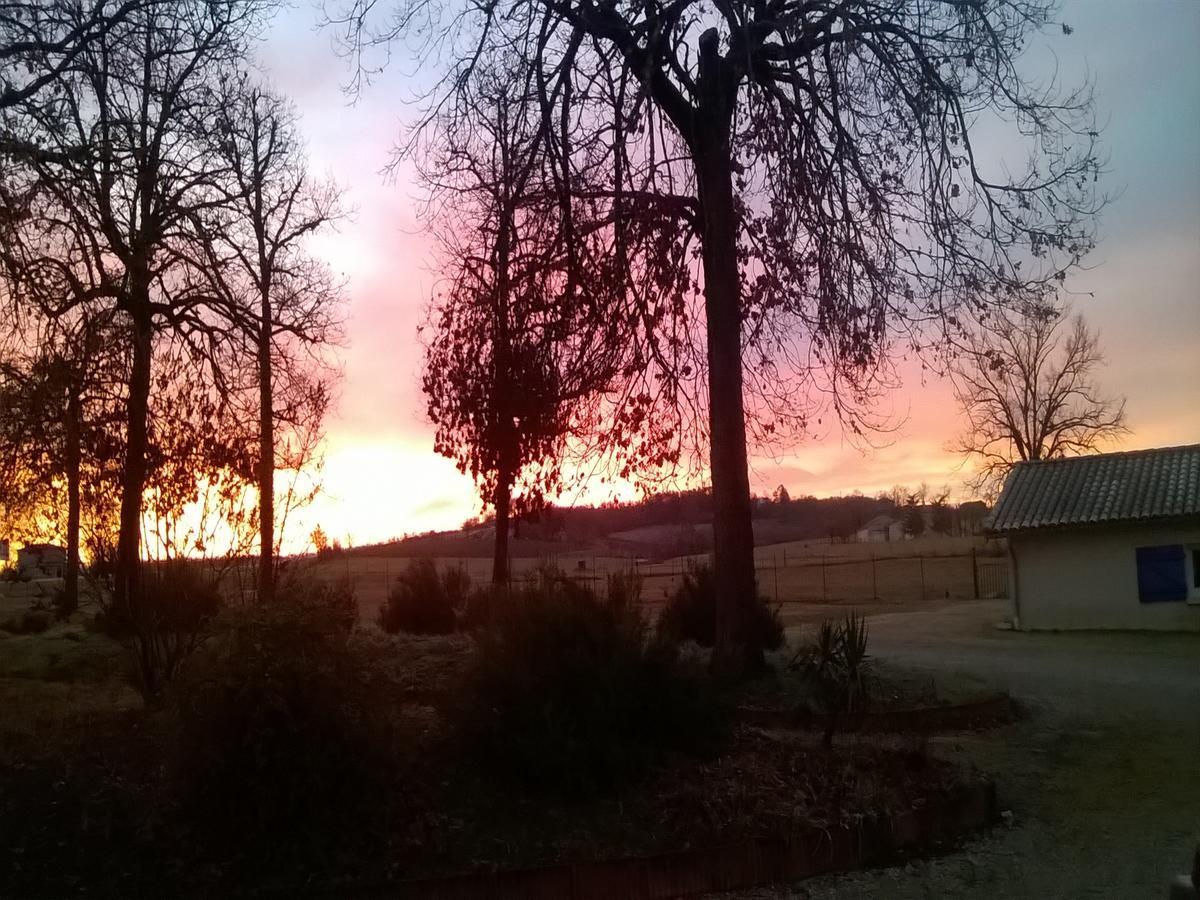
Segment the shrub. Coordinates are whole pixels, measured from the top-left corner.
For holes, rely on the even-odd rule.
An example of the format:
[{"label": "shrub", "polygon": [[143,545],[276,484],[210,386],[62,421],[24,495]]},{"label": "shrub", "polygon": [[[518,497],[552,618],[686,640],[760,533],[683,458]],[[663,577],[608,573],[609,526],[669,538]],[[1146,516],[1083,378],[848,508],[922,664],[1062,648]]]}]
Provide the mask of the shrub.
[{"label": "shrub", "polygon": [[870,701],[869,658],[867,653],[868,629],[864,618],[853,613],[837,626],[828,621],[823,622],[813,642],[799,652],[790,667],[798,669],[810,686],[811,700],[808,711],[824,713],[828,716],[825,737],[826,745],[831,743],[838,716],[856,713]]},{"label": "shrub", "polygon": [[528,784],[572,794],[589,794],[638,775],[666,750],[697,751],[711,747],[721,733],[724,716],[700,674],[681,661],[676,643],[651,633],[628,594],[606,601],[559,574],[542,573],[534,584],[510,592],[491,627],[481,632],[474,663],[467,677],[457,725],[459,735],[482,763]]},{"label": "shrub", "polygon": [[179,726],[173,769],[180,800],[190,822],[210,847],[285,858],[323,855],[369,798],[370,772],[379,764],[358,692],[362,683],[361,668],[347,645],[349,637],[330,607],[283,598],[269,606],[231,612],[222,618],[220,630],[191,663],[173,691]]},{"label": "shrub", "polygon": [[350,631],[358,621],[358,605],[356,588],[353,578],[347,574],[342,574],[331,580],[297,575],[290,573],[276,585],[276,597],[282,597],[326,630],[345,633]]},{"label": "shrub", "polygon": [[207,627],[220,608],[222,603],[219,585],[212,571],[202,562],[180,559],[174,559],[145,566],[141,574],[141,585],[136,598],[119,606],[106,597],[94,622],[96,629],[121,641],[131,653],[135,685],[148,702],[156,700],[174,677],[184,660],[195,651],[204,637]]},{"label": "shrub", "polygon": [[503,603],[506,591],[494,589],[491,585],[473,589],[468,593],[462,607],[458,610],[457,627],[463,631],[472,631],[491,626],[498,605]]},{"label": "shrub", "polygon": [[[716,588],[712,570],[708,565],[691,563],[661,613],[658,624],[659,631],[683,640],[691,640],[706,648],[714,647],[716,632]],[[784,628],[777,608],[771,608],[764,597],[750,598],[743,607],[748,642],[768,650],[777,650],[784,644]]]},{"label": "shrub", "polygon": [[388,596],[386,604],[380,611],[378,622],[381,628],[388,633],[404,632],[425,635],[451,634],[456,630],[458,612],[466,607],[470,591],[470,579],[463,567],[449,567],[440,572],[432,560],[421,559],[412,561],[397,579]]}]

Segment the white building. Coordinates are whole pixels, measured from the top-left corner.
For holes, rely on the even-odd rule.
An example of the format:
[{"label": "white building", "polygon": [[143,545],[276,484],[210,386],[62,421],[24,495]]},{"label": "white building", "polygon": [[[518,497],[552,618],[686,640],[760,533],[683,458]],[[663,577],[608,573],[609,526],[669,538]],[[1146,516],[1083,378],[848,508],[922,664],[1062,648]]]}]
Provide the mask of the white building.
[{"label": "white building", "polygon": [[873,543],[905,540],[905,529],[902,521],[886,514],[881,514],[872,518],[855,533],[856,541]]},{"label": "white building", "polygon": [[66,551],[59,546],[47,544],[31,544],[17,550],[17,571],[23,578],[63,578],[66,571]]},{"label": "white building", "polygon": [[988,530],[1008,537],[1014,620],[1023,629],[1131,629],[1200,631],[1200,445],[1185,446],[1017,464],[1006,479],[1003,492],[988,522]]}]

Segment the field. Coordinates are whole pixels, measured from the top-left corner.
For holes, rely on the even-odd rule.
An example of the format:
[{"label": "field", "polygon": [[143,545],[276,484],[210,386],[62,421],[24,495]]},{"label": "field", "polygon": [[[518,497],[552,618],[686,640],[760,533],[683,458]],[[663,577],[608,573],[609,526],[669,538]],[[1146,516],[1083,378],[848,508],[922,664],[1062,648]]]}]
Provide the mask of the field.
[{"label": "field", "polygon": [[[842,616],[851,609],[867,614],[903,608],[923,608],[948,601],[1007,596],[1007,563],[996,544],[972,537],[935,537],[883,544],[835,543],[824,541],[792,542],[761,547],[755,550],[759,589],[771,603],[779,605],[786,625]],[[653,616],[690,566],[707,560],[704,554],[649,563],[636,557],[595,554],[582,550],[511,560],[515,579],[532,577],[541,566],[554,566],[576,579],[602,587],[610,573],[635,571],[642,579],[643,597]],[[296,560],[293,565],[313,568],[324,578],[349,577],[356,585],[362,619],[372,622],[385,601],[390,585],[411,561],[407,558],[350,554],[332,556],[322,560]],[[490,580],[491,561],[488,557],[436,557],[440,566],[463,566],[475,584],[484,585]]]}]

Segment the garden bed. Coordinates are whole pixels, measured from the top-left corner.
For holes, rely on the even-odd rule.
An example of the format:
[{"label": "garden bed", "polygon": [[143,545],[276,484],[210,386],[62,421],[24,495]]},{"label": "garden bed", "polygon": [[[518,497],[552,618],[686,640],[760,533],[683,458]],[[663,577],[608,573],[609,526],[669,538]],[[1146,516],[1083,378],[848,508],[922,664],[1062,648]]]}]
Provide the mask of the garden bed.
[{"label": "garden bed", "polygon": [[[283,896],[321,884],[340,896],[367,885],[467,876],[494,880],[498,872],[537,870],[601,885],[616,870],[648,884],[663,884],[661,871],[694,869],[717,848],[730,859],[760,859],[755,876],[798,872],[799,859],[825,860],[821,866],[856,865],[926,842],[919,832],[902,832],[913,819],[955,803],[963,790],[979,790],[980,776],[958,763],[930,757],[923,742],[892,736],[840,736],[828,750],[815,735],[735,725],[716,752],[700,756],[671,754],[641,777],[613,791],[566,797],[487,772],[457,745],[450,726],[475,643],[469,637],[402,638],[365,630],[352,639],[365,679],[352,699],[387,736],[387,769],[349,828],[331,826],[317,846],[272,858],[237,848],[220,852],[203,849],[170,788],[169,754],[176,734],[168,712],[144,713],[112,682],[52,683],[31,679],[11,679],[6,688],[30,710],[45,702],[35,734],[11,719],[0,724],[0,749],[0,896],[224,896],[275,890]],[[814,856],[813,835],[829,835],[836,846],[871,847],[870,855]],[[745,871],[744,864],[730,860],[712,871]],[[606,860],[626,860],[610,871]]]}]

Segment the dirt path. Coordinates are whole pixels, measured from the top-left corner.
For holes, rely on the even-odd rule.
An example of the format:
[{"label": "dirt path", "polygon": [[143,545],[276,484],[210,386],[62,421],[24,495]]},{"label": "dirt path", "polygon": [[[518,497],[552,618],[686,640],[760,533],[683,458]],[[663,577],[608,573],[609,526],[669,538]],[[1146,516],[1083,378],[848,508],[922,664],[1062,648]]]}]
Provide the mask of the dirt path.
[{"label": "dirt path", "polygon": [[1002,604],[965,603],[930,612],[872,618],[872,650],[881,657],[945,678],[962,671],[1009,690],[1031,708],[1028,719],[996,732],[939,739],[945,751],[961,751],[996,777],[1002,808],[1012,810],[1012,827],[1002,826],[943,857],[875,871],[814,879],[793,886],[723,895],[724,900],[888,898],[1161,898],[1172,876],[1186,868],[1200,834],[1200,635],[1026,634],[997,631],[991,624],[1004,616]]}]

